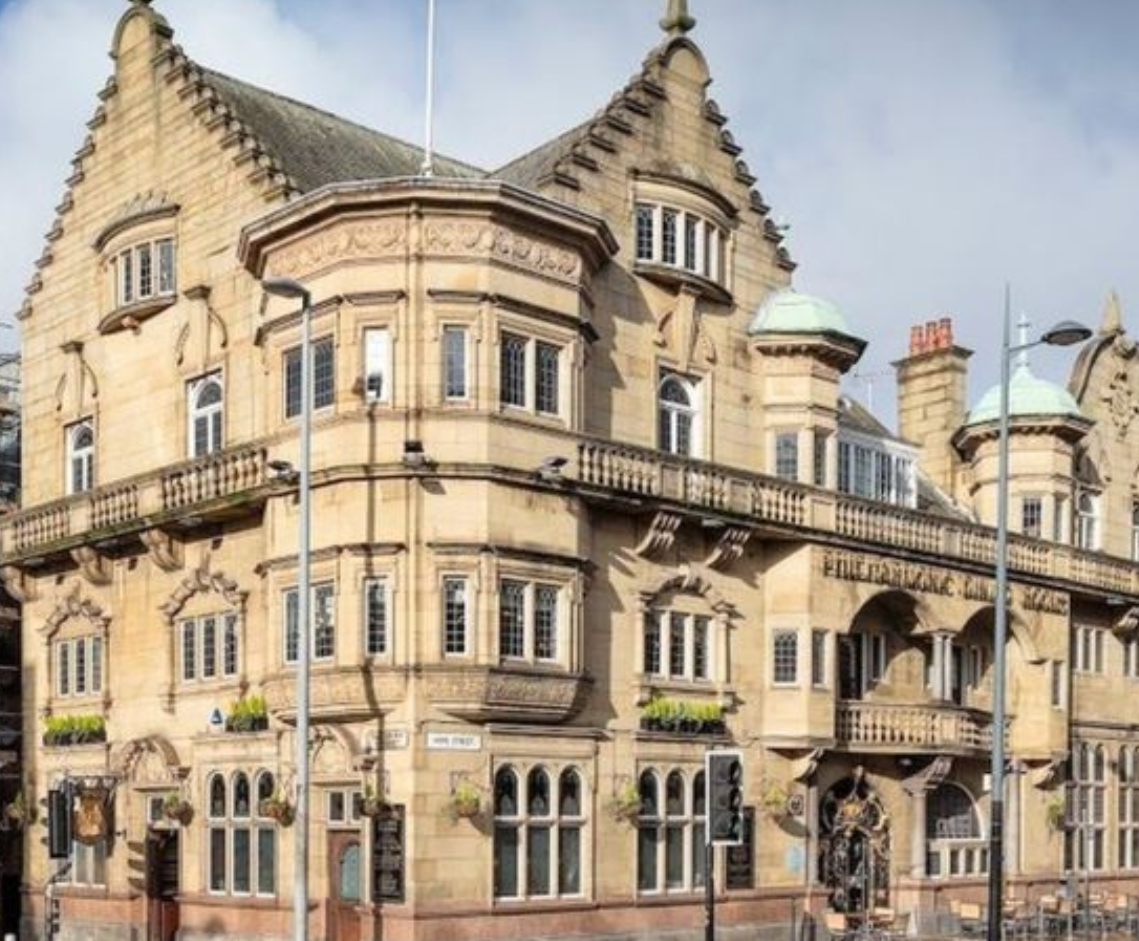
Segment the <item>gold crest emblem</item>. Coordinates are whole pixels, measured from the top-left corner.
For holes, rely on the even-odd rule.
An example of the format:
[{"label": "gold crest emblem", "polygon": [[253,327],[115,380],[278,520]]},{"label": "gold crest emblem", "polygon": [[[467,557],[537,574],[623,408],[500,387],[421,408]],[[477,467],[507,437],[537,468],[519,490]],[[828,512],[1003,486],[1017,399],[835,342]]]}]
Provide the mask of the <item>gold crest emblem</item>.
[{"label": "gold crest emblem", "polygon": [[104,838],[106,829],[106,792],[101,789],[84,791],[80,794],[74,814],[73,828],[74,838],[85,845],[93,845]]}]

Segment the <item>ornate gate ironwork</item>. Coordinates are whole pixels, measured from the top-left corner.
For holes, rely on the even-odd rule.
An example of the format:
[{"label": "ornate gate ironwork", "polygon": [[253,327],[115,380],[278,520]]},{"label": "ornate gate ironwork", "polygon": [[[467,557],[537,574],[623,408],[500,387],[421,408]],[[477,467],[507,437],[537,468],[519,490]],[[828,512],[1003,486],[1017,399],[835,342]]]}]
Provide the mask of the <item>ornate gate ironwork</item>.
[{"label": "ornate gate ironwork", "polygon": [[863,769],[857,768],[853,775],[838,782],[824,796],[819,809],[820,858],[819,871],[828,892],[830,904],[834,910],[857,916],[889,903],[890,839],[889,819],[877,795],[866,781]]}]

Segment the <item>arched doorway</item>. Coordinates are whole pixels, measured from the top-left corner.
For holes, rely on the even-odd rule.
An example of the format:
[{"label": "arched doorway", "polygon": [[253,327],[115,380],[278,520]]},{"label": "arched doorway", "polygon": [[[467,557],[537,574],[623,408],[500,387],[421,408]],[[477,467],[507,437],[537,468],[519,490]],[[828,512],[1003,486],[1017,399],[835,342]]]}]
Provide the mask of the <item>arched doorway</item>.
[{"label": "arched doorway", "polygon": [[828,893],[830,905],[834,910],[857,916],[889,902],[890,841],[889,821],[880,800],[867,781],[860,768],[854,774],[839,781],[828,790],[819,805],[819,873]]}]

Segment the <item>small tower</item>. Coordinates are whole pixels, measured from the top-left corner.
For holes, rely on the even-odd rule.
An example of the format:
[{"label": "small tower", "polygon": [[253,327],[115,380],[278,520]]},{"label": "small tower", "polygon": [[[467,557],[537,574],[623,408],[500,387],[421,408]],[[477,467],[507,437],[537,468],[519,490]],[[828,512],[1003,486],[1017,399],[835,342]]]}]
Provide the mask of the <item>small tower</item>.
[{"label": "small tower", "polygon": [[[1094,424],[1083,416],[1074,397],[1061,386],[1033,375],[1026,350],[1020,351],[1014,364],[1009,386],[1010,441],[1009,480],[1009,525],[1012,532],[1064,542],[1070,541],[1071,502],[1075,480],[1075,447]],[[954,437],[954,445],[972,468],[971,503],[981,523],[997,525],[1000,386],[992,386],[971,410],[963,426]],[[1026,342],[1028,323],[1023,318],[1018,324],[1022,345]]]},{"label": "small tower", "polygon": [[860,359],[867,342],[852,334],[841,311],[832,303],[787,289],[771,294],[761,307],[748,328],[752,349],[761,358],[759,399],[764,407],[763,468],[766,472],[820,486],[834,487],[839,389],[840,378]]}]

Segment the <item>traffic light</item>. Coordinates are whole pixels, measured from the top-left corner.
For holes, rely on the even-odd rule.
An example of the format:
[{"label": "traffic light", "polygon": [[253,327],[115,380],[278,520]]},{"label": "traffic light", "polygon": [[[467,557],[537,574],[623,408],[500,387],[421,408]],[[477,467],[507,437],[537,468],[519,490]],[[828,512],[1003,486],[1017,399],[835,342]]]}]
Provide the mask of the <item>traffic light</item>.
[{"label": "traffic light", "polygon": [[735,751],[710,751],[705,754],[708,822],[708,840],[715,845],[739,845],[743,842],[744,824],[743,787],[743,765],[741,752]]},{"label": "traffic light", "polygon": [[48,819],[48,846],[50,859],[67,859],[71,852],[72,835],[71,792],[66,784],[62,789],[52,789],[48,791],[47,799]]}]

